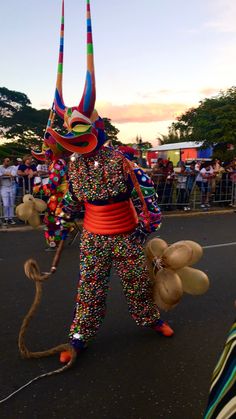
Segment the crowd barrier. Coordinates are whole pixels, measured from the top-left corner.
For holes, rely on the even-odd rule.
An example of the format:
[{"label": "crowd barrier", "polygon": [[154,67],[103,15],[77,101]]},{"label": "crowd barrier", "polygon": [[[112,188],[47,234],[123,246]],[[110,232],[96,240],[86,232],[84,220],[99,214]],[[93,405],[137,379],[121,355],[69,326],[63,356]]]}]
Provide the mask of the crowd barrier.
[{"label": "crowd barrier", "polygon": [[[154,183],[156,191],[158,195],[158,202],[161,209],[169,211],[178,209],[181,210],[194,210],[203,207],[203,205],[208,206],[236,206],[236,179],[232,178],[232,173],[224,173],[221,178],[214,178],[206,182],[197,182],[196,177],[177,174],[174,178],[166,178],[162,175],[152,175],[151,177]],[[184,181],[181,180],[181,175],[184,179]]]},{"label": "crowd barrier", "polygon": [[[231,173],[226,173],[219,179],[215,178],[206,185],[199,184],[196,180],[192,178],[191,186],[189,189],[189,176],[185,176],[187,182],[180,182],[179,175],[172,179],[164,178],[163,175],[151,175],[158,197],[158,203],[163,212],[175,210],[195,210],[204,205],[204,201],[206,201],[206,193],[208,197],[209,206],[220,206],[224,207],[231,206],[236,206],[236,179],[234,180]],[[13,179],[12,186],[14,198],[14,208],[21,203],[24,195],[33,192],[33,184],[26,181],[24,177],[19,177],[22,182],[16,183]],[[0,204],[0,219],[4,219],[3,212],[3,205],[1,199]],[[47,199],[41,192],[36,196],[42,199]]]},{"label": "crowd barrier", "polygon": [[[16,182],[16,180],[12,178],[11,180],[11,184],[10,188],[11,190],[11,194],[14,204],[14,208],[15,210],[16,206],[22,203],[23,197],[26,194],[33,194],[33,188],[35,179],[31,180],[22,176],[18,176]],[[3,204],[2,200],[1,193],[0,194],[0,219],[1,221],[4,217]],[[40,193],[36,196],[40,198],[45,198],[42,193]],[[48,176],[41,176],[42,180]],[[0,182],[0,192],[1,192],[2,187]],[[7,179],[9,180],[8,176]]]}]

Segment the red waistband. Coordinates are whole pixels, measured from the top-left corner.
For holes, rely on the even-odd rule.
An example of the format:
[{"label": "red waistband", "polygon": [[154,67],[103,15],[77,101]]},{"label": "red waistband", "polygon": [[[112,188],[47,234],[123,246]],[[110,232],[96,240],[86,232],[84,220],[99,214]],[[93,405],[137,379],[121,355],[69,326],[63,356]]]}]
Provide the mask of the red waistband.
[{"label": "red waistband", "polygon": [[136,227],[138,223],[138,217],[131,200],[128,200],[117,203],[99,206],[88,203],[85,203],[85,214],[83,226],[88,231],[97,234],[109,235],[127,233],[133,231]]}]

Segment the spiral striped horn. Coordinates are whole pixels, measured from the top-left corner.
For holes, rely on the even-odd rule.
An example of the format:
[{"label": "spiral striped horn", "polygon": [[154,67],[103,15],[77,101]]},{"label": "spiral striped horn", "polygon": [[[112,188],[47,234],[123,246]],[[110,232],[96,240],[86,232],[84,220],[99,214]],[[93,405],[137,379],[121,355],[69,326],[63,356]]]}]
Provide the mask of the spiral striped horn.
[{"label": "spiral striped horn", "polygon": [[94,62],[93,48],[92,29],[91,17],[90,4],[90,0],[87,0],[87,67],[86,80],[83,95],[78,108],[81,113],[88,117],[90,117],[94,109],[95,102],[96,98],[95,77]]},{"label": "spiral striped horn", "polygon": [[60,115],[63,119],[64,117],[65,109],[66,107],[64,103],[63,96],[62,86],[63,76],[63,69],[64,47],[64,0],[62,0],[62,11],[61,18],[60,35],[60,39],[59,54],[58,63],[57,74],[56,87],[54,100],[54,104],[56,113]]}]

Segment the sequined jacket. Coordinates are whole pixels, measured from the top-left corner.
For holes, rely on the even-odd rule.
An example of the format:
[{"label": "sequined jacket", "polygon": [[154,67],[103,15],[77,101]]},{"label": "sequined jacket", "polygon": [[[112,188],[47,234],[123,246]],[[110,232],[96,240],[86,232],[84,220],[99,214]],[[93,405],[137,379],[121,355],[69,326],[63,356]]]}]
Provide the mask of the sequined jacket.
[{"label": "sequined jacket", "polygon": [[[105,205],[111,202],[117,202],[131,198],[139,218],[140,223],[142,230],[146,233],[155,231],[160,228],[161,220],[161,213],[157,203],[157,197],[153,183],[150,178],[146,175],[142,169],[135,165],[131,167],[126,158],[119,152],[103,146],[96,154],[89,156],[80,155],[74,162],[70,162],[68,172],[68,188],[64,195],[63,199],[58,204],[54,212],[55,216],[55,231],[58,237],[59,231],[64,238],[68,231],[70,221],[78,217],[84,202],[89,202],[95,205]],[[143,210],[143,204],[137,191],[136,179],[139,186],[139,191],[143,196],[149,216],[150,226],[149,231],[146,231],[146,216]],[[52,223],[50,223],[50,230],[47,235],[53,237]],[[60,177],[60,172],[63,174],[65,169],[61,167],[56,177]],[[130,172],[134,173],[134,177]]]}]

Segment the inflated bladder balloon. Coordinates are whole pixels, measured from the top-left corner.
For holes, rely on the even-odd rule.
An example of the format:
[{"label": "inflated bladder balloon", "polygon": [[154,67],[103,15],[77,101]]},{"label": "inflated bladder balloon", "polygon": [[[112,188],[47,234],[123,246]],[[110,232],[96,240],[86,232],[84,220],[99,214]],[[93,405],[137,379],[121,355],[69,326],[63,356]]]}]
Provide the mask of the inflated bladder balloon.
[{"label": "inflated bladder balloon", "polygon": [[146,245],[145,248],[145,252],[148,257],[152,258],[156,257],[155,258],[161,257],[164,251],[164,250],[168,248],[168,244],[163,240],[158,238],[154,238],[150,240],[149,240]]},{"label": "inflated bladder balloon", "polygon": [[201,258],[203,254],[203,250],[201,246],[197,243],[193,241],[189,240],[185,240],[183,241],[179,241],[174,244],[184,244],[188,246],[192,249],[192,256],[189,262],[188,261],[188,265],[192,266],[193,265],[198,262]]},{"label": "inflated bladder balloon", "polygon": [[183,290],[182,283],[178,274],[174,272],[169,269],[163,269],[158,272],[155,276],[154,290],[159,293],[160,296],[164,303],[171,305],[176,304],[181,298],[183,294]]},{"label": "inflated bladder balloon", "polygon": [[185,267],[177,271],[183,285],[183,290],[187,293],[193,295],[199,295],[203,294],[208,290],[209,286],[209,279],[207,275],[202,271],[194,268],[189,267]]},{"label": "inflated bladder balloon", "polygon": [[29,194],[25,194],[23,198],[23,203],[26,203],[30,201],[34,201],[35,197],[34,199],[33,195]]},{"label": "inflated bladder balloon", "polygon": [[153,300],[156,305],[157,305],[160,310],[168,311],[173,309],[178,304],[166,304],[162,299],[159,293],[159,292],[158,288],[154,288],[154,285],[153,288]]},{"label": "inflated bladder balloon", "polygon": [[34,228],[35,228],[39,227],[40,223],[41,223],[39,214],[35,211],[29,219],[27,220],[30,225]]},{"label": "inflated bladder balloon", "polygon": [[47,205],[42,199],[34,198],[34,201],[35,209],[40,213],[44,212],[47,208]]},{"label": "inflated bladder balloon", "polygon": [[162,257],[164,265],[174,270],[180,269],[188,264],[192,257],[192,249],[186,244],[182,244],[174,243],[165,250]]},{"label": "inflated bladder balloon", "polygon": [[21,204],[16,207],[16,216],[20,219],[24,221],[27,221],[33,228],[37,228],[40,224],[40,218],[39,214],[45,211],[47,207],[46,203],[43,200],[36,198],[29,194],[25,194],[23,198],[23,203]]},{"label": "inflated bladder balloon", "polygon": [[153,299],[160,309],[167,311],[175,307],[181,299],[184,292],[194,295],[199,295],[205,293],[209,286],[209,280],[206,274],[199,270],[186,266],[196,263],[201,257],[203,253],[203,250],[199,244],[190,240],[182,241],[177,242],[168,247],[167,243],[160,239],[155,238],[150,240],[145,247],[145,252],[147,259],[147,265],[153,286]]},{"label": "inflated bladder balloon", "polygon": [[27,202],[23,203],[17,206],[16,209],[16,214],[19,219],[23,221],[27,221],[33,214],[34,212],[34,208],[32,200]]}]

